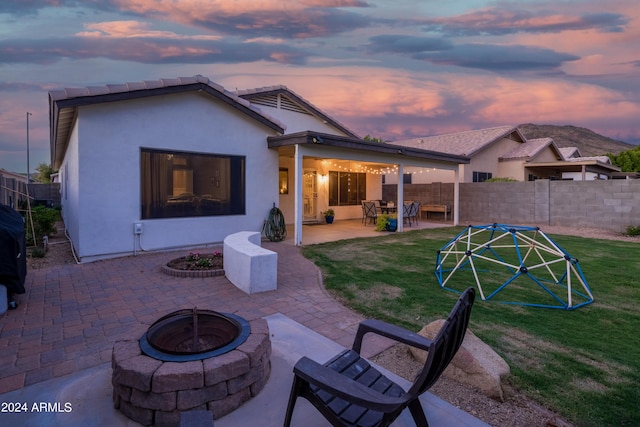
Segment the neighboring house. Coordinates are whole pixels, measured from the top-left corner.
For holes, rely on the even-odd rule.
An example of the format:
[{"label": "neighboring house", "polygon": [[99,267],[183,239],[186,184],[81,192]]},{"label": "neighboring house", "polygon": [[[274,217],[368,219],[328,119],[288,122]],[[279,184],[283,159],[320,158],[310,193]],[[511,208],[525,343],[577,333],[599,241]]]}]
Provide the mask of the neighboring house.
[{"label": "neighboring house", "polygon": [[[460,166],[460,182],[481,182],[491,178],[502,177],[514,179],[518,181],[529,181],[539,179],[573,179],[577,180],[604,179],[619,169],[612,165],[606,156],[594,158],[583,158],[576,147],[560,149],[551,138],[526,139],[517,127],[511,126],[497,127],[393,142],[393,144],[469,157],[471,163]],[[453,175],[442,171],[413,169],[404,172],[403,183],[453,182]],[[397,183],[397,176],[391,174],[385,177],[385,183],[393,184]]]},{"label": "neighboring house", "polygon": [[[193,77],[54,91],[49,92],[52,167],[59,171],[62,212],[66,227],[79,259],[84,262],[147,251],[197,247],[220,243],[227,235],[240,231],[260,231],[272,206],[281,206],[288,225],[293,223],[295,244],[302,244],[302,221],[321,220],[321,211],[330,205],[335,210],[337,219],[361,218],[360,200],[380,198],[382,192],[381,173],[386,168],[396,168],[401,171],[406,167],[437,168],[457,172],[459,164],[468,163],[469,158],[388,144],[368,143],[284,86],[232,93],[201,75]],[[398,201],[402,202],[402,190],[399,186]]]},{"label": "neighboring house", "polygon": [[18,209],[21,202],[26,201],[27,199],[27,176],[20,174],[8,171],[4,169],[0,168],[0,204],[8,206],[14,209]]}]

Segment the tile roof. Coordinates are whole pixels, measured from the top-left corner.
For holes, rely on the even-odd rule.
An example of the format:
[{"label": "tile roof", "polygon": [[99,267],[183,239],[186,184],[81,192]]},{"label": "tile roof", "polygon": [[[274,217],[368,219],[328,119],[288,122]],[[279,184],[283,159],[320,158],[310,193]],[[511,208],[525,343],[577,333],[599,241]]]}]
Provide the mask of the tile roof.
[{"label": "tile roof", "polygon": [[191,77],[183,77],[118,84],[113,84],[101,86],[95,86],[80,88],[67,88],[49,91],[49,97],[52,102],[88,97],[97,97],[107,95],[125,94],[130,93],[151,92],[157,89],[170,88],[199,84],[205,85],[209,88],[223,96],[228,98],[233,102],[258,114],[268,121],[285,130],[287,126],[275,118],[265,113],[257,107],[253,105],[233,92],[227,90],[222,86],[201,75],[196,75]]},{"label": "tile roof", "polygon": [[190,77],[184,77],[120,84],[79,88],[68,88],[49,91],[50,141],[51,164],[56,168],[60,166],[68,141],[72,126],[76,116],[76,109],[82,106],[154,96],[197,91],[207,94],[225,103],[279,133],[285,133],[286,125],[254,105],[218,84],[201,75]]},{"label": "tile roof", "polygon": [[[537,139],[530,139],[516,148],[504,154],[504,155],[499,158],[504,160],[525,159],[530,159],[534,158],[547,147],[552,146],[552,149],[555,148],[555,144],[552,138],[539,138]],[[556,147],[556,152],[559,156],[560,154]]]},{"label": "tile roof", "polygon": [[580,152],[578,148],[576,147],[560,147],[559,150],[563,157],[563,159],[568,160],[571,158],[580,157]]},{"label": "tile roof", "polygon": [[498,127],[434,136],[419,138],[401,141],[394,141],[393,144],[457,155],[468,156],[472,156],[479,151],[504,137],[515,134],[513,137],[522,142],[526,141],[524,135],[514,126],[502,126]]},{"label": "tile roof", "polygon": [[566,159],[567,162],[576,162],[595,161],[601,163],[608,164],[612,164],[610,158],[607,156],[592,156],[590,157],[577,157]]}]

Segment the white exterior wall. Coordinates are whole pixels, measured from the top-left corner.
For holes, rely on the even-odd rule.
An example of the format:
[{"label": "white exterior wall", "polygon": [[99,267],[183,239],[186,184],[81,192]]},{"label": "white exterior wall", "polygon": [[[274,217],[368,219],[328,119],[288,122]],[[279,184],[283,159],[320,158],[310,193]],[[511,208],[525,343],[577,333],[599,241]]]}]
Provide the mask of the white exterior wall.
[{"label": "white exterior wall", "polygon": [[78,122],[76,121],[70,134],[70,138],[62,165],[60,169],[61,193],[61,214],[63,218],[67,232],[74,243],[74,247],[77,253],[80,243],[80,221],[79,217],[80,191],[79,167],[78,126]]},{"label": "white exterior wall", "polygon": [[[76,156],[72,144],[65,158],[72,171],[80,165],[80,170],[71,177],[74,198],[71,202],[69,225],[74,231],[74,244],[82,261],[93,260],[129,254],[137,250],[156,250],[180,247],[193,247],[222,242],[227,235],[240,231],[260,231],[272,205],[278,202],[278,152],[267,148],[266,137],[276,133],[255,120],[208,96],[189,93],[95,105],[79,108],[77,132],[80,141]],[[246,156],[246,215],[237,215],[141,220],[140,147],[214,154],[239,155]],[[142,222],[143,230],[138,247],[133,231],[133,222]]]},{"label": "white exterior wall", "polygon": [[346,134],[337,130],[336,128],[327,123],[324,123],[315,116],[278,108],[261,105],[256,105],[260,110],[286,124],[285,134],[289,134],[306,131],[316,131],[322,133],[345,136]]},{"label": "white exterior wall", "polygon": [[[347,219],[354,219],[362,217],[362,209],[360,205],[356,206],[329,206],[329,187],[328,172],[335,170],[327,165],[326,161],[320,160],[304,159],[303,165],[304,169],[312,169],[317,171],[317,190],[318,194],[317,203],[317,219],[322,220],[321,213],[330,207],[335,210],[336,218],[340,220]],[[292,158],[280,158],[280,168],[287,168],[289,172],[289,193],[281,195],[279,198],[280,202],[279,207],[283,213],[285,220],[287,224],[293,224],[295,219],[294,212],[294,163]],[[374,174],[367,174],[367,199],[381,199],[382,195],[382,176]]]}]

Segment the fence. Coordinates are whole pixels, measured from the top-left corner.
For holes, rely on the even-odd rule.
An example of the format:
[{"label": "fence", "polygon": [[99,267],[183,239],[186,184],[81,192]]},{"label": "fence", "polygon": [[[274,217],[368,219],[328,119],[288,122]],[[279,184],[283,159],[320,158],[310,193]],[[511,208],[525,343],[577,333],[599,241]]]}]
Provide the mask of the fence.
[{"label": "fence", "polygon": [[[565,181],[538,180],[531,182],[518,182],[466,183],[460,184],[460,203],[459,220],[460,224],[499,223],[559,226],[600,228],[616,231],[624,231],[629,225],[640,226],[640,180]],[[426,204],[446,204],[453,207],[453,183],[434,183],[432,184],[404,184],[404,198],[408,200],[418,200]],[[383,185],[383,199],[391,201],[398,197],[395,185]]]}]

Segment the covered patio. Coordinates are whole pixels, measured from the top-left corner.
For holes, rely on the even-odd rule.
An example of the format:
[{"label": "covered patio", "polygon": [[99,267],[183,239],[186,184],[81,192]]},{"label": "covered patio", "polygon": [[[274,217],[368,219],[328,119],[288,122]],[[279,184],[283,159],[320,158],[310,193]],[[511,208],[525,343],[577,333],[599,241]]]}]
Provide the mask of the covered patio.
[{"label": "covered patio", "polygon": [[[382,199],[382,178],[385,173],[393,173],[403,176],[406,167],[451,170],[455,175],[454,202],[452,213],[454,225],[458,223],[459,165],[469,163],[469,158],[460,156],[407,147],[309,131],[268,138],[268,147],[278,151],[281,173],[288,177],[280,185],[280,205],[288,224],[293,223],[293,241],[296,246],[307,244],[302,234],[311,230],[302,225],[306,223],[322,223],[322,210],[334,209],[337,220],[359,220],[362,216],[361,201]],[[396,206],[403,206],[404,200],[403,183],[398,181]],[[398,220],[398,232],[404,232],[404,224]]]}]

